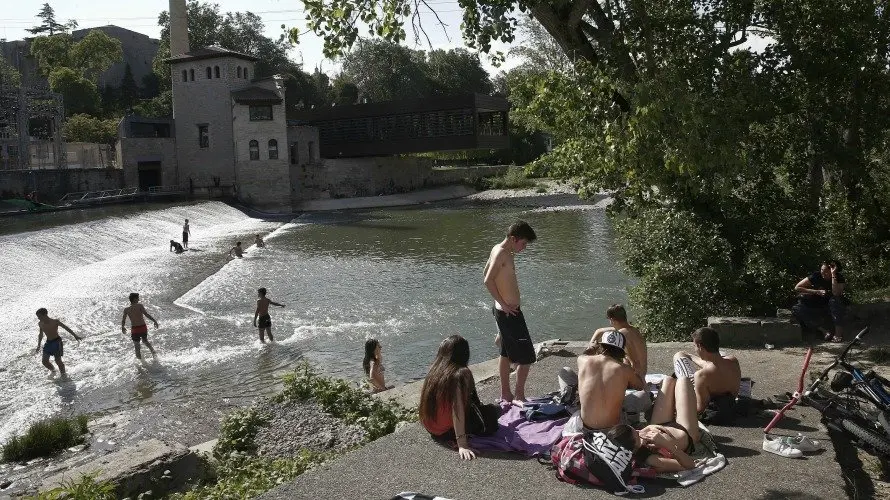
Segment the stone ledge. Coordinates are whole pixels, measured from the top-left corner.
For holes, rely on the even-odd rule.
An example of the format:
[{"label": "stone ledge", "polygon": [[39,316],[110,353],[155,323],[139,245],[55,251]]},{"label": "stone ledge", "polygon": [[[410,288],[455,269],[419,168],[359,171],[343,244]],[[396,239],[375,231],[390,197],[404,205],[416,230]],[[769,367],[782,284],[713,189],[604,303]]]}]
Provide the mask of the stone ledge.
[{"label": "stone ledge", "polygon": [[757,317],[708,317],[708,326],[716,330],[720,335],[721,345],[730,346],[762,346],[767,343],[778,345],[786,345],[799,344],[802,340],[801,327],[789,318]]},{"label": "stone ledge", "polygon": [[142,493],[150,490],[153,497],[162,497],[166,493],[176,491],[213,475],[213,470],[202,454],[193,452],[180,443],[168,443],[155,439],[151,439],[106,455],[80,466],[69,469],[44,480],[39,490],[43,491],[55,488],[70,480],[76,481],[83,475],[98,472],[97,481],[110,481],[115,487],[116,498],[135,497]]}]

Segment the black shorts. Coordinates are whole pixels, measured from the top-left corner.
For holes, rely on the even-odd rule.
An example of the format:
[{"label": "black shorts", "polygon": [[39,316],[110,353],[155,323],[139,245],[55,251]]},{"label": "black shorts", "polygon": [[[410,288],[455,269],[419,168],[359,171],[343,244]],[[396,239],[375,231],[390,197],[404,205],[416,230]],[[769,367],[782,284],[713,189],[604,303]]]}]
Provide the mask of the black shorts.
[{"label": "black shorts", "polygon": [[258,316],[258,328],[264,329],[265,328],[271,328],[271,320],[270,315],[266,314]]},{"label": "black shorts", "polygon": [[183,232],[182,236],[183,244],[188,244],[188,236],[189,236],[187,232]]},{"label": "black shorts", "polygon": [[534,363],[536,360],[535,350],[522,312],[519,310],[516,315],[509,315],[505,312],[493,307],[492,312],[495,317],[498,329],[501,335],[501,348],[500,355],[509,358],[510,361],[521,365],[528,365]]}]

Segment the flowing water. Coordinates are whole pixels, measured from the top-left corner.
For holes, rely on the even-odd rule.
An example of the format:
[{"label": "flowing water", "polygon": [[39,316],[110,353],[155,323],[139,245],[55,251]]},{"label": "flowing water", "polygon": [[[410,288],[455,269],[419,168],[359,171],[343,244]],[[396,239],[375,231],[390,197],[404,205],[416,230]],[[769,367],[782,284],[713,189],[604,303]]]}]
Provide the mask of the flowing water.
[{"label": "flowing water", "polygon": [[[201,419],[199,406],[250,400],[275,389],[278,376],[305,358],[325,373],[360,380],[364,339],[376,336],[382,343],[388,383],[403,383],[423,376],[442,337],[458,333],[470,340],[473,363],[498,355],[492,341],[496,330],[490,311],[491,300],[482,283],[482,268],[489,251],[517,216],[534,226],[540,238],[516,258],[525,314],[534,340],[588,338],[595,326],[604,324],[604,309],[611,303],[625,301],[628,280],[617,266],[608,221],[603,210],[535,210],[444,204],[421,208],[306,215],[287,223],[260,221],[222,203],[206,202],[178,206],[138,205],[0,219],[0,442],[40,417],[62,412],[113,414],[151,405],[192,410],[191,418]],[[49,380],[34,351],[38,332],[34,311],[41,306],[87,339],[78,343],[62,332],[70,381]],[[129,292],[138,291],[147,310],[160,321],[160,329],[150,328],[149,336],[160,356],[159,364],[135,362],[131,340],[119,328]],[[257,287],[268,287],[270,298],[287,306],[272,309],[274,344],[261,345],[252,324]],[[183,218],[191,219],[191,251],[178,255],[168,251],[168,240],[179,239]],[[245,259],[229,260],[225,256],[235,240],[245,241]],[[252,248],[253,234],[265,234],[267,248]]]}]

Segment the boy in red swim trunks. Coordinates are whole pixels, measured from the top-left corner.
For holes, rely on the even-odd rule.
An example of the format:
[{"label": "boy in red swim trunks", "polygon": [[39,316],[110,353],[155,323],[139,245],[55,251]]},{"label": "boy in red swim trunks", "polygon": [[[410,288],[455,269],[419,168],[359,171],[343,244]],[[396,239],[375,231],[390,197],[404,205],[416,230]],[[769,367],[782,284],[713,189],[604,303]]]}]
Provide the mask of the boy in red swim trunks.
[{"label": "boy in red swim trunks", "polygon": [[122,333],[126,333],[126,320],[129,316],[131,325],[131,338],[134,343],[135,352],[137,359],[142,359],[140,347],[140,341],[144,343],[150,351],[153,357],[157,356],[152,346],[147,339],[148,329],[144,318],[147,317],[153,321],[155,328],[159,327],[158,322],[146,311],[144,307],[139,301],[139,294],[134,292],[129,295],[130,305],[124,309],[121,325]]}]

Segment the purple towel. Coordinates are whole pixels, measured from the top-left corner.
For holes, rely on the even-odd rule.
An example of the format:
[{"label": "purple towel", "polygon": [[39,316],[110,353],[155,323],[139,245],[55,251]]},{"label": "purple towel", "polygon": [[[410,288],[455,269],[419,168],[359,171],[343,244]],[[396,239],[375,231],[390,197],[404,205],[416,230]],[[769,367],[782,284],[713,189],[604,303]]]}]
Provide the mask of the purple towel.
[{"label": "purple towel", "polygon": [[475,450],[517,452],[530,456],[544,455],[548,453],[553,445],[561,439],[563,427],[569,418],[563,418],[556,420],[533,422],[527,421],[522,415],[519,407],[503,402],[501,404],[502,410],[508,408],[506,412],[499,418],[497,431],[492,436],[470,436],[469,445]]}]

